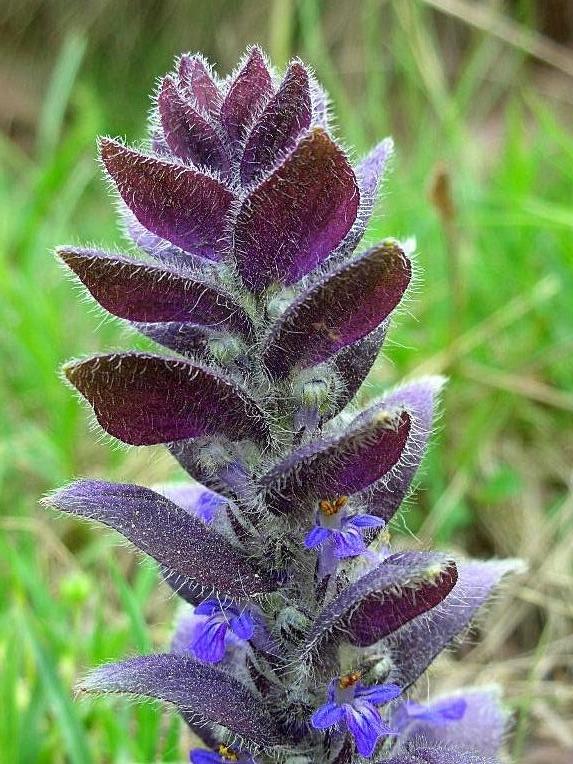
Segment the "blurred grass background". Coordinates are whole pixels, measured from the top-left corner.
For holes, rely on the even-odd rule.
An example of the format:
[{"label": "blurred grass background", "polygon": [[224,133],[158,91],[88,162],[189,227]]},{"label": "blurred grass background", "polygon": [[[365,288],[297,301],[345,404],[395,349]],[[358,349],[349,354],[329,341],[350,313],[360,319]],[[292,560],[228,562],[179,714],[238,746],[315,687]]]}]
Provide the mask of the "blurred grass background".
[{"label": "blurred grass background", "polygon": [[144,762],[185,760],[186,748],[178,719],[148,706],[134,707],[122,702],[73,702],[72,683],[89,665],[166,645],[175,606],[150,564],[138,562],[105,533],[42,513],[36,503],[41,494],[80,474],[147,483],[167,478],[173,466],[160,449],[122,450],[89,433],[87,414],[58,378],[57,367],[71,356],[130,344],[119,328],[80,300],[49,252],[58,242],[122,243],[95,157],[95,136],[102,133],[143,138],[150,90],[181,50],[201,50],[226,74],[247,43],[260,42],[280,67],[295,53],[310,63],[333,95],[339,135],[359,153],[386,134],[394,134],[398,154],[368,238],[417,235],[420,279],[407,309],[395,326],[366,394],[374,394],[405,375],[436,371],[451,376],[438,435],[417,494],[395,530],[471,555],[524,556],[531,569],[495,606],[478,630],[476,644],[440,661],[432,673],[432,689],[500,680],[515,720],[507,761],[560,764],[573,761],[573,501],[571,490],[573,388],[573,132],[573,5],[564,1],[372,0],[211,0],[113,0],[0,0],[0,349],[0,532],[0,760],[7,762]]}]

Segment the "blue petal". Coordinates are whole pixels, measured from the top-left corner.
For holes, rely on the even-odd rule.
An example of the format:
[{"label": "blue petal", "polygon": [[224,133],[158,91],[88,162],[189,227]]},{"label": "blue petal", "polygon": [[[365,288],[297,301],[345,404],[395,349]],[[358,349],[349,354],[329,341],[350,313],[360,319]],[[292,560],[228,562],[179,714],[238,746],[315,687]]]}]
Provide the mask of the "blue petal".
[{"label": "blue petal", "polygon": [[318,567],[317,576],[319,581],[321,581],[328,576],[332,575],[337,571],[339,557],[337,556],[332,536],[331,535],[321,548],[318,558]]},{"label": "blue petal", "polygon": [[318,708],[311,717],[311,725],[316,729],[326,729],[338,723],[344,718],[345,714],[344,707],[333,702],[329,702]]},{"label": "blue petal", "polygon": [[216,663],[221,661],[224,657],[226,648],[225,641],[226,634],[229,627],[226,622],[216,621],[210,620],[197,629],[195,639],[192,645],[193,652],[198,660],[210,663]]},{"label": "blue petal", "polygon": [[367,528],[382,527],[385,525],[385,521],[381,518],[367,514],[356,515],[346,519],[343,524],[347,526],[350,525],[356,528]]},{"label": "blue petal", "polygon": [[365,703],[358,707],[354,705],[347,704],[345,707],[345,718],[348,729],[355,739],[356,747],[361,756],[370,757],[374,751],[378,739],[382,733],[385,727],[377,710],[375,707]]},{"label": "blue petal", "polygon": [[213,752],[202,749],[194,749],[190,751],[189,758],[191,764],[222,764],[223,760],[218,753]]},{"label": "blue petal", "polygon": [[200,615],[211,616],[217,613],[222,612],[222,604],[218,599],[214,598],[208,598],[196,606],[194,610],[194,615]]},{"label": "blue petal", "polygon": [[241,639],[248,640],[253,636],[255,626],[255,622],[251,614],[247,610],[230,619],[230,626],[234,634]]},{"label": "blue petal", "polygon": [[395,684],[387,684],[383,685],[375,685],[368,687],[359,685],[354,696],[362,700],[368,701],[376,705],[381,705],[387,703],[397,697],[401,694],[401,688]]},{"label": "blue petal", "polygon": [[366,545],[358,530],[351,528],[343,531],[336,530],[332,532],[332,537],[334,545],[334,553],[337,558],[340,559],[361,555],[366,549]]},{"label": "blue petal", "polygon": [[328,538],[330,534],[329,530],[316,525],[312,530],[307,533],[304,540],[304,545],[307,549],[311,549],[324,543]]}]

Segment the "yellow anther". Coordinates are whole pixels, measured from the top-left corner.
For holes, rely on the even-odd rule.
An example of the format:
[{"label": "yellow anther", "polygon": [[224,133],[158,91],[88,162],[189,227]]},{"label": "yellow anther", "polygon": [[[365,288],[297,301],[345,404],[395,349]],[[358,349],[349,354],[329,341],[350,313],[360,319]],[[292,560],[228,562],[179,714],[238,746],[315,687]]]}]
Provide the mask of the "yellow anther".
[{"label": "yellow anther", "polygon": [[333,500],[327,499],[323,499],[319,501],[319,507],[320,511],[327,516],[331,516],[336,514],[347,504],[348,500],[348,496],[340,496]]},{"label": "yellow anther", "polygon": [[341,676],[339,680],[339,685],[340,689],[346,689],[353,686],[360,680],[361,676],[361,672],[355,671],[342,676]]},{"label": "yellow anther", "polygon": [[226,761],[235,762],[239,762],[238,754],[230,748],[224,745],[220,745],[218,751],[219,755]]}]

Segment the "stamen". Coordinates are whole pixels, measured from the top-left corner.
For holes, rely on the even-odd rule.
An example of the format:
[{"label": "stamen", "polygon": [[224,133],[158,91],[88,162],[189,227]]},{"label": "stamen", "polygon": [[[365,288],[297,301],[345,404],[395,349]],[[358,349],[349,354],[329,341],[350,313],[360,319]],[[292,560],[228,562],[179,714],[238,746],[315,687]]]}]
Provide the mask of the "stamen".
[{"label": "stamen", "polygon": [[218,751],[219,755],[226,761],[235,762],[239,762],[238,754],[232,749],[224,745],[220,745]]},{"label": "stamen", "polygon": [[361,672],[355,671],[342,676],[341,676],[339,680],[339,685],[340,689],[346,689],[353,686],[358,683],[361,677]]},{"label": "stamen", "polygon": [[332,500],[328,499],[323,499],[319,501],[319,508],[321,512],[327,516],[331,516],[336,514],[347,504],[348,500],[348,496],[341,496]]}]

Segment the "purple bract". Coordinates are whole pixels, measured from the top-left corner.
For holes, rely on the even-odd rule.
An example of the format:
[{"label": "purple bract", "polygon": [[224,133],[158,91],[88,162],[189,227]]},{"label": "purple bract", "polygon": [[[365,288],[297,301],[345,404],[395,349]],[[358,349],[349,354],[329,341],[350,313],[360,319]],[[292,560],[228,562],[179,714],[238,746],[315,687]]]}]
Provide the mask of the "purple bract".
[{"label": "purple bract", "polygon": [[162,576],[183,602],[170,650],[99,667],[80,684],[84,691],[135,694],[173,704],[201,742],[189,752],[191,764],[292,762],[298,764],[353,764],[364,757],[392,764],[490,764],[495,763],[507,723],[495,691],[479,689],[422,705],[407,694],[435,657],[466,629],[504,575],[518,568],[517,562],[465,562],[424,550],[395,551],[390,547],[390,522],[408,492],[428,445],[441,378],[422,378],[392,389],[360,412],[351,402],[374,363],[412,276],[410,248],[393,239],[357,252],[393,148],[387,138],[355,166],[328,126],[328,98],[305,65],[295,59],[281,76],[254,46],[231,76],[220,79],[201,56],[184,55],[159,85],[147,143],[139,150],[107,137],[100,140],[101,163],[117,197],[123,226],[140,253],[136,256],[90,248],[62,246],[57,254],[103,309],[154,344],[154,351],[109,353],[71,362],[64,369],[67,380],[86,399],[103,431],[129,445],[164,445],[190,477],[186,481],[154,488],[80,479],[44,500],[52,507],[112,528],[159,564]]}]

